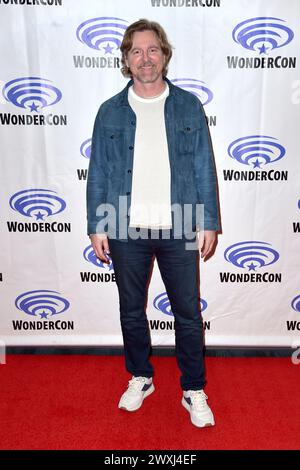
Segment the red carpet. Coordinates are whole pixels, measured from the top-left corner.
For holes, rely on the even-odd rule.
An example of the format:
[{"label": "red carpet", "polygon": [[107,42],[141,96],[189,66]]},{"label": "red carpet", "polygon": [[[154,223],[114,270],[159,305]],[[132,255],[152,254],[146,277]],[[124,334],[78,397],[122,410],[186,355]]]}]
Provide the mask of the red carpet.
[{"label": "red carpet", "polygon": [[123,370],[123,357],[50,355],[11,355],[6,358],[7,364],[0,366],[2,381],[0,390],[1,410],[1,449],[156,449],[160,450],[169,449],[300,449],[300,403],[299,388],[300,366],[293,365],[289,358],[206,358],[208,383],[206,389],[216,420],[216,427],[199,429],[191,425],[188,413],[181,405],[181,392],[179,384],[179,374],[174,357],[153,357],[152,362],[155,368],[155,393],[146,399],[141,409],[133,413],[118,410],[117,404],[130,376]]}]

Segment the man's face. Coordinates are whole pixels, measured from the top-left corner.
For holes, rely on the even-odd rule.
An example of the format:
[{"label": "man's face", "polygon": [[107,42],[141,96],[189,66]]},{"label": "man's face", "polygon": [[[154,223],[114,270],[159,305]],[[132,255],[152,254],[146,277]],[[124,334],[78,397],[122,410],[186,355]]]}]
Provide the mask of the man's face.
[{"label": "man's face", "polygon": [[137,80],[142,83],[153,83],[162,78],[162,72],[165,62],[165,57],[162,51],[156,34],[152,31],[146,30],[147,31],[135,32],[133,35],[133,40],[132,47],[128,53],[126,60],[126,64],[130,69],[134,80]]}]

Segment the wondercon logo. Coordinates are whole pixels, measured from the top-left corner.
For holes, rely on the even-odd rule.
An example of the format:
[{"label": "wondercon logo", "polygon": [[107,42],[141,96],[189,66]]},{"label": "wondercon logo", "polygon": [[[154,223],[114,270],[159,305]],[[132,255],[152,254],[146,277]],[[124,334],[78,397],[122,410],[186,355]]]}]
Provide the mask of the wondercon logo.
[{"label": "wondercon logo", "polygon": [[80,147],[80,152],[82,156],[88,159],[90,159],[91,153],[91,148],[92,140],[93,139],[89,138],[82,143]]},{"label": "wondercon logo", "polygon": [[204,87],[204,82],[199,80],[188,78],[177,78],[179,79],[175,79],[171,80],[172,83],[185,90],[190,92],[196,96],[201,102],[204,105],[202,106],[206,105],[211,102],[213,98],[213,94],[211,90],[209,90],[205,85]]},{"label": "wondercon logo", "polygon": [[269,136],[259,135],[252,135],[237,139],[230,144],[228,148],[228,152],[229,156],[238,162],[245,165],[253,166],[253,168],[259,168],[263,165],[273,163],[283,158],[286,152],[284,147],[277,142],[277,139]]},{"label": "wondercon logo", "polygon": [[127,21],[119,18],[111,17],[100,17],[87,20],[79,25],[76,32],[77,39],[91,48],[111,55],[120,48],[124,33],[128,25]]},{"label": "wondercon logo", "polygon": [[28,189],[30,190],[25,190],[15,193],[10,199],[9,204],[12,209],[27,217],[34,217],[38,220],[44,220],[44,217],[52,216],[61,212],[65,209],[66,205],[65,201],[61,198],[57,196],[55,191],[43,189]]},{"label": "wondercon logo", "polygon": [[268,243],[257,241],[246,241],[231,245],[225,250],[224,255],[225,259],[229,262],[238,267],[243,269],[248,268],[249,271],[254,271],[259,268],[273,264],[279,259],[279,253],[271,247],[272,246]]},{"label": "wondercon logo", "polygon": [[[167,315],[173,316],[173,312],[171,310],[170,302],[168,298],[168,296],[166,292],[164,292],[155,297],[155,298],[153,302],[153,306],[158,310]],[[204,299],[200,299],[200,304],[202,313],[207,307],[207,303]]]},{"label": "wondercon logo", "polygon": [[60,296],[58,292],[49,290],[37,290],[33,291],[26,292],[18,296],[15,302],[15,306],[20,310],[29,315],[42,318],[47,318],[65,312],[69,308],[70,304],[67,300]]},{"label": "wondercon logo", "polygon": [[7,83],[3,89],[3,95],[6,100],[17,106],[31,111],[32,112],[40,112],[43,108],[54,105],[63,98],[60,90],[51,84],[51,80],[44,79],[37,77],[25,77],[23,78],[18,78]]},{"label": "wondercon logo", "polygon": [[114,270],[111,258],[108,255],[109,263],[105,263],[98,259],[93,249],[92,245],[90,245],[84,250],[83,255],[84,259],[98,267],[103,268],[109,271]]},{"label": "wondercon logo", "polygon": [[294,34],[292,30],[283,24],[285,21],[281,19],[272,17],[255,17],[240,23],[235,27],[232,33],[233,40],[246,49],[261,53],[268,54],[272,49],[276,49],[284,46],[292,41]]},{"label": "wondercon logo", "polygon": [[300,312],[300,295],[299,295],[295,297],[292,301],[291,305],[294,310],[298,312]]}]

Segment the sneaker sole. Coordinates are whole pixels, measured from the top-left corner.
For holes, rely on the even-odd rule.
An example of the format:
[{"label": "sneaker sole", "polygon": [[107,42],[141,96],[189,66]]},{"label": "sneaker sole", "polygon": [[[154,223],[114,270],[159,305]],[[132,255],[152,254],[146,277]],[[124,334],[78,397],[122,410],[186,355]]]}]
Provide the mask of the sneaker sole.
[{"label": "sneaker sole", "polygon": [[118,406],[119,408],[120,409],[131,412],[138,410],[142,405],[143,404],[143,400],[147,397],[152,393],[155,391],[155,387],[154,387],[153,383],[152,383],[148,390],[145,392],[141,401],[136,407],[132,408],[127,407],[123,406]]},{"label": "sneaker sole", "polygon": [[194,421],[190,412],[190,407],[183,398],[181,403],[182,403],[183,406],[190,414],[192,424],[193,424],[197,427],[202,427],[200,428],[207,427],[211,427],[215,425],[214,417],[212,421],[213,422],[196,422]]}]

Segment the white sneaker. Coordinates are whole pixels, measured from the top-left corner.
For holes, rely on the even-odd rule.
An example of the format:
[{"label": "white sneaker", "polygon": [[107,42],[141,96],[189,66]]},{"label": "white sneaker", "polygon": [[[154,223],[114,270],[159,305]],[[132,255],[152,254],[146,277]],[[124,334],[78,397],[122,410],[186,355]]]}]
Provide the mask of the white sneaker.
[{"label": "white sneaker", "polygon": [[183,392],[182,405],[190,412],[191,420],[194,425],[198,427],[202,427],[213,426],[215,423],[213,414],[210,408],[207,404],[206,400],[208,399],[207,395],[205,394],[203,390],[190,390]]},{"label": "white sneaker", "polygon": [[140,408],[142,404],[144,399],[151,394],[155,390],[154,386],[152,382],[152,378],[142,377],[134,377],[129,381],[127,390],[122,395],[118,405],[119,408],[129,411],[134,411]]}]

